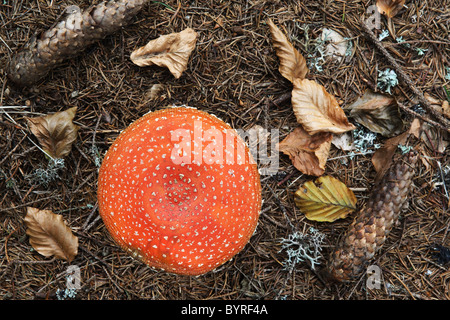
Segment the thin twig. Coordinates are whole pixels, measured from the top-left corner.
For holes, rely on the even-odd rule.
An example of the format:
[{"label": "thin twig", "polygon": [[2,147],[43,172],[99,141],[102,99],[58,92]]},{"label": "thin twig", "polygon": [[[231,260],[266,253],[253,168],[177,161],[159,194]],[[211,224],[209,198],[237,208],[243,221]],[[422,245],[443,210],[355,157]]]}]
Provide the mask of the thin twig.
[{"label": "thin twig", "polygon": [[85,221],[85,222],[82,227],[83,230],[86,231],[89,229],[86,229],[90,220],[94,214],[97,210],[98,206],[98,202],[97,202],[92,209],[90,213]]},{"label": "thin twig", "polygon": [[86,230],[83,230],[87,232],[97,221],[101,219],[101,217],[99,214],[85,229]]},{"label": "thin twig", "polygon": [[[446,131],[450,132],[450,120],[445,119],[441,114],[432,107],[430,103],[425,97],[421,91],[416,87],[409,76],[404,72],[402,68],[376,37],[374,33],[373,33],[362,19],[361,24],[364,31],[368,37],[389,62],[403,81],[404,81],[417,97],[423,108],[428,112],[435,118],[436,122],[439,122]],[[422,119],[428,122],[428,120]]]},{"label": "thin twig", "polygon": [[9,153],[0,160],[0,166],[12,155],[25,139],[26,137],[27,139],[27,135],[24,135],[23,137]]},{"label": "thin twig", "polygon": [[272,106],[278,107],[282,105],[291,99],[291,95],[292,95],[291,91],[284,93],[274,100],[269,100],[267,101],[268,107],[274,107]]},{"label": "thin twig", "polygon": [[412,115],[413,116],[418,118],[424,121],[429,123],[434,126],[438,127],[441,129],[448,131],[448,128],[445,127],[439,123],[430,119],[429,118],[424,116],[419,113],[412,110],[406,106],[401,103],[397,101],[397,105],[404,111]]},{"label": "thin twig", "polygon": [[181,2],[179,2],[178,5],[177,9],[170,19],[168,25],[170,26],[178,14],[181,8]]},{"label": "thin twig", "polygon": [[0,280],[2,279],[5,274],[6,274],[10,267],[16,264],[23,264],[27,265],[36,264],[48,264],[52,263],[57,259],[53,257],[52,259],[48,260],[41,260],[37,261],[29,260],[31,261],[14,260],[8,261],[8,263],[0,276]]}]

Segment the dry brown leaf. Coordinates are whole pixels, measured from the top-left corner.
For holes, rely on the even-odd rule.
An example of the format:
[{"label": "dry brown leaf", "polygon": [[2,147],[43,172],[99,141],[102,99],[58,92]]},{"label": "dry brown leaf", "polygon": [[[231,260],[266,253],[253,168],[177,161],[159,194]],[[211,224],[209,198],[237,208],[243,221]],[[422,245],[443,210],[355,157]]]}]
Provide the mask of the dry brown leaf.
[{"label": "dry brown leaf", "polygon": [[433,152],[444,153],[446,149],[450,144],[450,134],[444,130],[437,127],[433,126],[428,123],[418,119],[414,119],[414,120],[409,131],[412,134],[418,139],[422,140],[426,146],[432,150]]},{"label": "dry brown leaf", "polygon": [[294,199],[296,205],[305,215],[308,220],[332,222],[338,219],[344,218],[356,209],[357,200],[353,192],[342,182],[330,176],[325,176],[318,178],[315,182],[311,181],[308,181],[295,192]]},{"label": "dry brown leaf", "polygon": [[449,101],[445,100],[441,100],[434,97],[427,93],[424,93],[425,98],[428,100],[432,108],[433,108],[438,112],[442,113],[445,116],[449,118],[450,118],[450,110]]},{"label": "dry brown leaf", "polygon": [[421,126],[419,137],[425,144],[429,148],[435,152],[444,153],[446,149],[450,143],[450,134],[446,131],[439,128],[431,125],[424,121]]},{"label": "dry brown leaf", "polygon": [[442,103],[442,112],[446,117],[450,119],[450,108],[449,101],[445,100]]},{"label": "dry brown leaf", "polygon": [[394,17],[403,7],[403,4],[404,6],[406,0],[377,0],[376,5],[379,12],[385,15],[390,18]]},{"label": "dry brown leaf", "polygon": [[319,176],[323,174],[325,170],[325,166],[328,156],[331,144],[332,134],[330,133],[323,132],[312,135],[308,134],[302,127],[297,127],[281,142],[278,145],[278,150],[289,156],[295,168],[296,168],[301,172],[308,175]]},{"label": "dry brown leaf", "polygon": [[372,158],[372,162],[377,173],[375,178],[375,182],[379,181],[383,177],[385,173],[389,168],[392,161],[393,157],[399,145],[404,145],[406,141],[410,134],[409,131],[407,131],[397,136],[386,140],[383,147],[377,150],[374,154]]},{"label": "dry brown leaf", "polygon": [[344,37],[334,30],[326,28],[324,28],[321,37],[322,41],[328,42],[327,46],[326,44],[324,55],[329,56],[333,59],[339,62],[343,60],[342,59],[346,54],[348,47],[348,41]]},{"label": "dry brown leaf", "polygon": [[40,210],[36,208],[27,207],[27,213],[24,220],[28,228],[26,232],[30,239],[30,243],[37,252],[47,257],[54,255],[56,257],[71,262],[78,253],[78,238],[74,236],[71,230],[64,221],[61,215],[58,215],[49,210]]},{"label": "dry brown leaf", "polygon": [[173,33],[161,36],[158,38],[150,41],[144,46],[133,51],[130,57],[133,63],[142,67],[144,66],[157,65],[161,67],[167,67],[174,77],[178,79],[187,68],[187,64],[191,53],[194,50],[198,35],[193,29],[188,28],[178,33]]},{"label": "dry brown leaf", "polygon": [[293,83],[295,79],[304,79],[308,72],[306,61],[302,55],[298,52],[290,42],[283,32],[269,19],[268,22],[272,38],[273,45],[276,51],[276,53],[280,61],[279,71],[283,77],[284,77]]},{"label": "dry brown leaf", "polygon": [[377,0],[376,5],[379,12],[385,15],[390,18],[394,17],[403,7],[405,3],[406,0]]},{"label": "dry brown leaf", "polygon": [[215,24],[214,29],[223,28],[224,28],[224,20],[222,16],[220,16],[215,20],[216,22],[216,26]]},{"label": "dry brown leaf", "polygon": [[352,134],[348,132],[345,133],[337,135],[333,135],[332,144],[343,151],[350,151],[355,149],[353,138]]},{"label": "dry brown leaf", "polygon": [[408,131],[411,135],[412,134],[418,138],[421,130],[422,122],[422,121],[417,118],[415,118],[411,123],[410,127]]},{"label": "dry brown leaf", "polygon": [[33,118],[26,118],[31,132],[36,136],[45,152],[53,158],[62,158],[70,153],[72,146],[76,139],[79,128],[72,121],[76,113],[77,107],[74,107],[67,110],[45,116]]},{"label": "dry brown leaf", "polygon": [[435,109],[439,109],[439,107],[441,103],[441,101],[433,96],[425,92],[424,95],[424,96]]},{"label": "dry brown leaf", "polygon": [[419,119],[414,119],[409,129],[403,133],[397,136],[391,138],[385,141],[383,146],[375,152],[372,158],[372,162],[377,173],[375,179],[375,183],[381,180],[385,173],[390,167],[393,160],[393,157],[399,145],[405,145],[410,135],[417,135],[419,132],[421,124]]},{"label": "dry brown leaf", "polygon": [[337,134],[343,133],[357,128],[349,122],[343,110],[339,105],[335,97],[327,92],[324,87],[314,81],[306,79],[301,80],[297,79],[294,82],[294,86],[291,99],[294,113],[298,121],[310,135],[320,132],[329,132]]},{"label": "dry brown leaf", "polygon": [[404,126],[398,107],[395,102],[395,99],[387,95],[372,92],[371,90],[366,90],[363,96],[358,98],[355,102],[345,108],[345,109],[350,111],[349,115],[356,121],[364,126],[373,132],[378,133],[386,137],[391,137],[399,134],[404,130]]}]

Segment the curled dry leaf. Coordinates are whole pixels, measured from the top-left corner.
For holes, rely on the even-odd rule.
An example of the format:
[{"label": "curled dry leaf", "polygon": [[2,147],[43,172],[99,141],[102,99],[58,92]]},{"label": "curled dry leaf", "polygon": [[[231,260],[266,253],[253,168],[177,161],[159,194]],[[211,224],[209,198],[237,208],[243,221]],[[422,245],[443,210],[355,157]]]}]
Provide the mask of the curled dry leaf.
[{"label": "curled dry leaf", "polygon": [[391,137],[399,134],[404,130],[404,126],[398,107],[395,102],[395,99],[387,95],[372,92],[371,90],[366,90],[363,96],[358,98],[355,102],[345,108],[345,109],[350,111],[349,116],[353,118],[353,119],[367,128],[371,131],[387,137]]},{"label": "curled dry leaf", "polygon": [[410,135],[412,134],[418,137],[420,130],[421,123],[419,119],[414,119],[409,129],[403,133],[399,135],[386,140],[381,148],[377,149],[372,158],[372,162],[377,173],[375,178],[375,182],[381,181],[381,179],[391,166],[393,159],[393,157],[399,145],[405,145]]},{"label": "curled dry leaf", "polygon": [[331,141],[334,146],[342,150],[343,151],[350,151],[355,149],[355,147],[352,134],[348,132],[338,135],[334,135],[332,141]]},{"label": "curled dry leaf", "polygon": [[357,200],[353,192],[342,182],[330,176],[323,176],[314,181],[308,181],[295,192],[294,200],[298,208],[305,214],[306,218],[310,220],[332,222],[337,219],[344,218],[350,213],[355,211]]},{"label": "curled dry leaf", "polygon": [[450,134],[446,131],[434,126],[433,126],[426,122],[422,122],[421,127],[420,133],[418,137],[424,142],[426,146],[435,152],[443,154],[450,143]]},{"label": "curled dry leaf", "polygon": [[441,103],[441,101],[433,96],[427,93],[424,93],[424,97],[429,101],[430,105],[432,105],[434,109],[439,109],[439,107]]},{"label": "curled dry leaf", "polygon": [[428,100],[432,108],[434,108],[436,111],[441,113],[448,118],[450,118],[450,110],[449,101],[445,100],[441,100],[434,97],[427,93],[424,93],[425,98]]},{"label": "curled dry leaf", "polygon": [[72,145],[76,140],[79,127],[75,125],[72,121],[76,113],[77,107],[73,107],[65,111],[57,112],[53,114],[45,116],[33,118],[26,118],[31,132],[36,136],[45,152],[53,158],[62,158],[70,153]]},{"label": "curled dry leaf", "polygon": [[379,12],[385,15],[390,18],[394,17],[402,8],[405,3],[406,0],[377,0],[376,5]]},{"label": "curled dry leaf", "polygon": [[337,134],[343,133],[357,128],[349,122],[343,110],[339,105],[335,97],[327,92],[324,87],[314,81],[306,79],[295,79],[291,99],[294,113],[298,121],[310,135],[320,132],[329,132]]},{"label": "curled dry leaf", "polygon": [[167,67],[174,77],[178,79],[187,68],[187,64],[191,53],[194,50],[198,35],[193,29],[188,28],[178,33],[173,33],[161,36],[158,38],[150,41],[144,46],[133,51],[130,57],[133,63],[142,67],[144,66],[157,65],[161,67]]},{"label": "curled dry leaf", "polygon": [[325,166],[328,156],[331,143],[332,135],[331,133],[323,132],[317,133],[313,135],[308,134],[302,127],[297,127],[281,142],[278,145],[278,150],[289,156],[295,168],[296,168],[303,173],[309,175],[319,176],[323,174],[325,170]]},{"label": "curled dry leaf", "polygon": [[344,39],[344,37],[337,32],[331,29],[324,28],[321,36],[322,41],[329,41],[325,48],[325,55],[331,57],[336,61],[340,62],[345,55],[347,51],[348,47],[348,41]]},{"label": "curled dry leaf", "polygon": [[280,62],[279,70],[282,76],[292,82],[296,79],[304,79],[308,72],[306,61],[302,55],[298,52],[290,42],[283,32],[269,19],[268,22],[272,38],[273,44]]},{"label": "curled dry leaf", "polygon": [[449,101],[445,100],[442,103],[442,112],[446,117],[450,119],[450,106]]},{"label": "curled dry leaf", "polygon": [[[422,140],[426,146],[432,150],[433,152],[444,153],[446,149],[450,144],[450,135],[448,132],[416,118],[412,121],[410,129],[401,135],[390,139],[385,142],[385,146],[392,144],[396,146],[400,144],[405,144],[406,138],[400,138],[404,136],[408,137],[411,135],[413,135],[418,139]],[[378,150],[373,157],[377,156],[382,159],[390,154],[385,152],[385,147]],[[402,139],[398,141],[396,139]]]},{"label": "curled dry leaf", "polygon": [[36,208],[27,207],[27,213],[24,220],[28,228],[26,232],[29,237],[30,243],[37,252],[47,257],[54,255],[56,257],[71,262],[78,253],[78,238],[74,236],[71,230],[64,221],[61,215],[58,215],[49,210],[40,210]]}]

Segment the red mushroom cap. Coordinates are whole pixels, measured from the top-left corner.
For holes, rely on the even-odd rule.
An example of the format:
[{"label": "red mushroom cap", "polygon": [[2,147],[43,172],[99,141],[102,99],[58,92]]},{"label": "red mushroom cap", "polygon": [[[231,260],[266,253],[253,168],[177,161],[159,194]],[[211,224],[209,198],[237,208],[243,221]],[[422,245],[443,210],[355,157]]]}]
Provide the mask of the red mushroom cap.
[{"label": "red mushroom cap", "polygon": [[216,117],[193,108],[176,107],[149,113],[136,121],[122,132],[106,154],[99,173],[98,190],[98,200],[100,214],[109,232],[119,245],[150,266],[176,274],[199,275],[214,269],[229,260],[245,246],[255,230],[261,207],[261,186],[257,167],[245,143],[231,127]]}]

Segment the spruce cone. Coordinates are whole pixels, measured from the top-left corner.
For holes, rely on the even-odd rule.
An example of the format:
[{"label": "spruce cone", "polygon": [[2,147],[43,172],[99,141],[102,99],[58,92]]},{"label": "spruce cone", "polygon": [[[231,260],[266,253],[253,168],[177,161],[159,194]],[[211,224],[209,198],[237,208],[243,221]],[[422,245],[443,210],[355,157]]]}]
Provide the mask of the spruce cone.
[{"label": "spruce cone", "polygon": [[360,210],[355,219],[333,252],[328,267],[328,271],[332,278],[339,281],[346,281],[355,280],[364,271],[375,254],[382,246],[396,221],[407,199],[414,172],[414,168],[418,158],[417,152],[413,151],[400,158],[391,166],[377,186],[373,190],[371,195],[365,207]]},{"label": "spruce cone", "polygon": [[7,69],[8,76],[15,83],[22,86],[32,85],[42,78],[53,68],[65,60],[78,54],[91,44],[115,32],[128,22],[142,7],[149,0],[120,0],[116,1],[103,2],[83,12],[77,6],[71,6],[72,12],[67,15],[65,19],[56,24],[56,26],[43,33],[39,38],[31,41],[11,59]]}]

